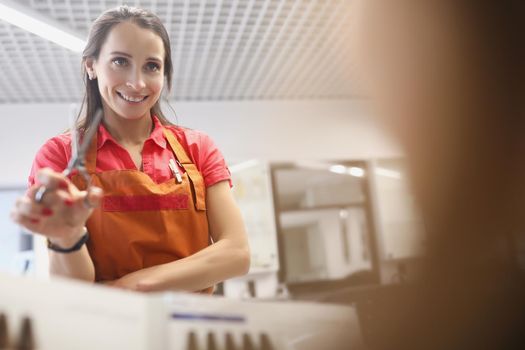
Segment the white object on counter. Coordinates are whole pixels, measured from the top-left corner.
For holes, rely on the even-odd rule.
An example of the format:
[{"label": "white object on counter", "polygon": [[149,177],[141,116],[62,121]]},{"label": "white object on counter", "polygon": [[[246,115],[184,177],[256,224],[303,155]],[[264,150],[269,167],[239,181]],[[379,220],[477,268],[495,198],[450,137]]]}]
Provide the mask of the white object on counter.
[{"label": "white object on counter", "polygon": [[147,350],[165,349],[166,341],[166,313],[161,295],[147,295],[124,291],[113,288],[62,279],[54,279],[50,281],[42,281],[26,277],[14,277],[0,273],[0,313],[4,313],[7,317],[9,328],[9,338],[13,341],[17,338],[23,318],[28,316],[31,321],[35,346],[39,350],[113,350],[117,349],[136,350]]},{"label": "white object on counter", "polygon": [[[0,274],[0,312],[8,317],[9,337],[13,342],[18,336],[23,318],[30,318],[36,350],[114,350],[118,349],[135,350],[202,350],[225,349],[227,336],[236,344],[234,349],[241,350],[243,342],[250,341],[254,350],[299,350],[362,349],[362,340],[356,312],[354,307],[303,302],[249,301],[239,301],[222,297],[187,293],[168,293],[146,294],[124,291],[109,287],[62,279],[42,281],[26,277],[16,277]],[[213,337],[217,344],[215,348],[207,346],[209,337]],[[263,337],[272,347],[263,347],[261,341]],[[199,347],[190,346],[192,339]]]}]

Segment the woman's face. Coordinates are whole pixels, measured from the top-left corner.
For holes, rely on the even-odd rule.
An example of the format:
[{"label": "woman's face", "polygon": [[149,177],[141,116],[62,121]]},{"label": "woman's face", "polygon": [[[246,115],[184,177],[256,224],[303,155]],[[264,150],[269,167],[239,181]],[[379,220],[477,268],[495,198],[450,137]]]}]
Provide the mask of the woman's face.
[{"label": "woman's face", "polygon": [[88,73],[91,69],[98,81],[98,87],[102,98],[105,115],[112,114],[125,119],[138,119],[149,115],[151,108],[159,99],[164,83],[164,62],[165,52],[162,40],[155,32],[140,27],[130,22],[124,22],[112,27],[101,49],[98,59],[85,62]]}]

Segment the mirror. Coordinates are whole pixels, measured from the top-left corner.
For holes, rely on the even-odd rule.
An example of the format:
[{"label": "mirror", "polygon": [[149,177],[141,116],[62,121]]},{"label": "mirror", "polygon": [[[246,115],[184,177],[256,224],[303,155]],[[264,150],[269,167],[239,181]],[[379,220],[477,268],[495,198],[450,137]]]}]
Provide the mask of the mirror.
[{"label": "mirror", "polygon": [[301,162],[272,165],[273,190],[281,259],[280,279],[296,294],[318,292],[362,284],[373,283],[377,278],[377,252],[373,242],[375,242],[369,191],[369,184],[367,180],[368,166],[364,161],[342,162]]}]

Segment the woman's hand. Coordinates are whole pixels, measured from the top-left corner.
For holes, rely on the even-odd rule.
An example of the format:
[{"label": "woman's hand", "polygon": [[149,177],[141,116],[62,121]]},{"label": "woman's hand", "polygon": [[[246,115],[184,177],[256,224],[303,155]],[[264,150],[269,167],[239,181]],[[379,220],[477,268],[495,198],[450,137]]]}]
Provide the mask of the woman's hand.
[{"label": "woman's hand", "polygon": [[156,275],[160,270],[162,265],[147,268],[130,273],[118,279],[111,281],[105,281],[99,282],[105,285],[118,288],[123,289],[141,292],[151,292],[163,289],[160,283],[160,279],[157,278]]},{"label": "woman's hand", "polygon": [[[37,174],[38,184],[33,185],[26,194],[18,199],[11,214],[13,220],[28,230],[45,236],[55,244],[65,247],[73,245],[84,233],[83,228],[93,209],[85,205],[86,197],[91,206],[97,207],[102,197],[102,192],[100,188],[92,187],[89,192],[79,190],[67,177],[48,168],[43,168]],[[41,203],[37,203],[34,198],[38,189],[41,185],[46,186],[47,190]]]}]

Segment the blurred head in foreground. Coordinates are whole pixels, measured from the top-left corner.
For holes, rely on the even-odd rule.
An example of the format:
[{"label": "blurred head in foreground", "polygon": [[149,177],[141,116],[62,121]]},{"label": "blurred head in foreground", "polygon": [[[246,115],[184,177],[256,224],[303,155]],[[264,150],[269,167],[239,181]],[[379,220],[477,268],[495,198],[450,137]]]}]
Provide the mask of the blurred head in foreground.
[{"label": "blurred head in foreground", "polygon": [[[476,344],[487,348],[507,348],[519,341],[523,318],[522,275],[517,263],[516,240],[525,233],[525,37],[525,2],[506,0],[491,1],[445,0],[359,0],[354,3],[356,14],[356,58],[360,69],[364,74],[365,86],[383,120],[401,144],[407,157],[413,190],[424,217],[428,239],[427,258],[419,289],[404,315],[400,315],[399,340],[391,344],[393,349],[409,344],[434,348],[470,348]],[[413,327],[407,338],[406,327]]]}]

